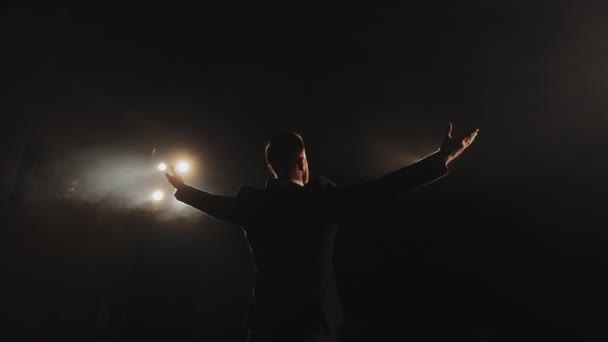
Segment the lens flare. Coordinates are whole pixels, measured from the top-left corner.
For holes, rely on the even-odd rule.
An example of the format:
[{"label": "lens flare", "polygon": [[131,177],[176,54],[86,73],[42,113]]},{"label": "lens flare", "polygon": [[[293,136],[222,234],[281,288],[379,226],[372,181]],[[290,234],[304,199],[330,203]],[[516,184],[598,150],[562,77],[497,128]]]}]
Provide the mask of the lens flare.
[{"label": "lens flare", "polygon": [[181,172],[179,173],[184,173],[188,172],[190,168],[190,164],[189,163],[184,161],[180,161],[177,165],[177,171]]},{"label": "lens flare", "polygon": [[152,197],[155,201],[159,201],[163,199],[164,198],[164,194],[163,192],[159,190],[160,191],[155,191],[152,196]]},{"label": "lens flare", "polygon": [[158,164],[158,170],[162,171],[166,171],[167,167],[168,166],[164,163],[162,162]]}]

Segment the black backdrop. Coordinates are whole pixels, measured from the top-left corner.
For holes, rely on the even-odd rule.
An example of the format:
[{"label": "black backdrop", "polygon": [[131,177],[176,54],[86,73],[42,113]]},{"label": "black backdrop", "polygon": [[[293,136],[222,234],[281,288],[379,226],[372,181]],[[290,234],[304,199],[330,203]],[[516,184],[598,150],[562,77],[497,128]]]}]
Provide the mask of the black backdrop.
[{"label": "black backdrop", "polygon": [[607,76],[606,5],[599,2],[550,1],[412,1],[390,6],[287,4],[280,5],[242,4],[159,5],[64,2],[49,4],[5,4],[1,15],[3,139],[6,162],[2,172],[3,205],[7,224],[3,226],[6,275],[3,280],[8,329],[10,335],[118,340],[165,338],[191,340],[237,340],[242,333],[251,269],[247,246],[240,230],[195,213],[167,219],[162,208],[120,205],[121,199],[107,196],[88,201],[65,198],[64,187],[96,158],[112,159],[113,152],[136,157],[156,149],[185,149],[202,159],[205,171],[190,181],[211,191],[232,194],[242,182],[262,186],[266,176],[262,153],[265,139],[285,129],[303,133],[312,171],[344,184],[372,179],[433,151],[439,143],[447,120],[454,121],[456,133],[482,128],[476,144],[452,166],[450,176],[393,204],[345,222],[338,237],[335,260],[347,323],[342,332],[343,340],[444,340],[450,336],[509,340],[523,336],[576,336],[580,339],[604,336],[606,240],[603,212],[606,184]]}]

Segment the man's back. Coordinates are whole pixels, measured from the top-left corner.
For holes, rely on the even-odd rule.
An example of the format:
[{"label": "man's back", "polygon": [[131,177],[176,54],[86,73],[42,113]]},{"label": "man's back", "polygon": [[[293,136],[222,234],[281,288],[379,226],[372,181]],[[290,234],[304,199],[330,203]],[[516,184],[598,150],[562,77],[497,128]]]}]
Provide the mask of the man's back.
[{"label": "man's back", "polygon": [[254,252],[254,257],[257,268],[254,309],[251,319],[253,328],[275,330],[279,327],[291,330],[296,329],[327,334],[331,328],[342,324],[342,314],[337,293],[332,264],[333,249],[338,220],[327,207],[326,195],[334,185],[322,178],[316,178],[303,187],[288,181],[269,180],[265,190],[243,186],[236,197],[246,211],[243,226]]}]

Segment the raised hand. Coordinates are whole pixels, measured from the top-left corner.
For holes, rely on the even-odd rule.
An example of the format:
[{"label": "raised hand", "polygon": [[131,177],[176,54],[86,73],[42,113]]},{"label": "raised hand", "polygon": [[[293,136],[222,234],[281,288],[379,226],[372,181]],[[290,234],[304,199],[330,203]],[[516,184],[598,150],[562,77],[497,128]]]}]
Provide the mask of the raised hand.
[{"label": "raised hand", "polygon": [[439,151],[438,152],[444,159],[447,164],[458,157],[459,155],[473,143],[480,129],[477,129],[468,135],[461,137],[457,138],[453,138],[451,133],[453,127],[451,122],[449,122],[446,133],[444,137]]},{"label": "raised hand", "polygon": [[169,167],[171,173],[165,173],[166,176],[169,182],[174,188],[179,189],[186,185],[183,179],[175,170],[172,164]]}]

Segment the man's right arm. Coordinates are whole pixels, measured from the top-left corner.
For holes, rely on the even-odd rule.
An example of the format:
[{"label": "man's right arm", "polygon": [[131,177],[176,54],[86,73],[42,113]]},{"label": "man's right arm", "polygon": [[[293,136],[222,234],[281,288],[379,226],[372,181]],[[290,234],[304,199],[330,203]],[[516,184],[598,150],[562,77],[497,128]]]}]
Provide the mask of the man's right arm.
[{"label": "man's right arm", "polygon": [[329,201],[328,206],[339,217],[345,216],[370,209],[388,202],[416,189],[443,177],[448,174],[448,168],[444,157],[437,153],[435,153],[417,162],[372,181],[356,185],[348,186],[334,186],[330,188],[328,196]]},{"label": "man's right arm", "polygon": [[324,205],[337,216],[343,216],[371,208],[377,205],[382,204],[420,187],[430,183],[448,174],[448,164],[456,158],[473,143],[479,131],[478,129],[467,136],[459,138],[451,137],[452,125],[450,122],[440,148],[436,152],[417,162],[373,181],[353,186],[332,186],[327,197],[329,202]]}]

